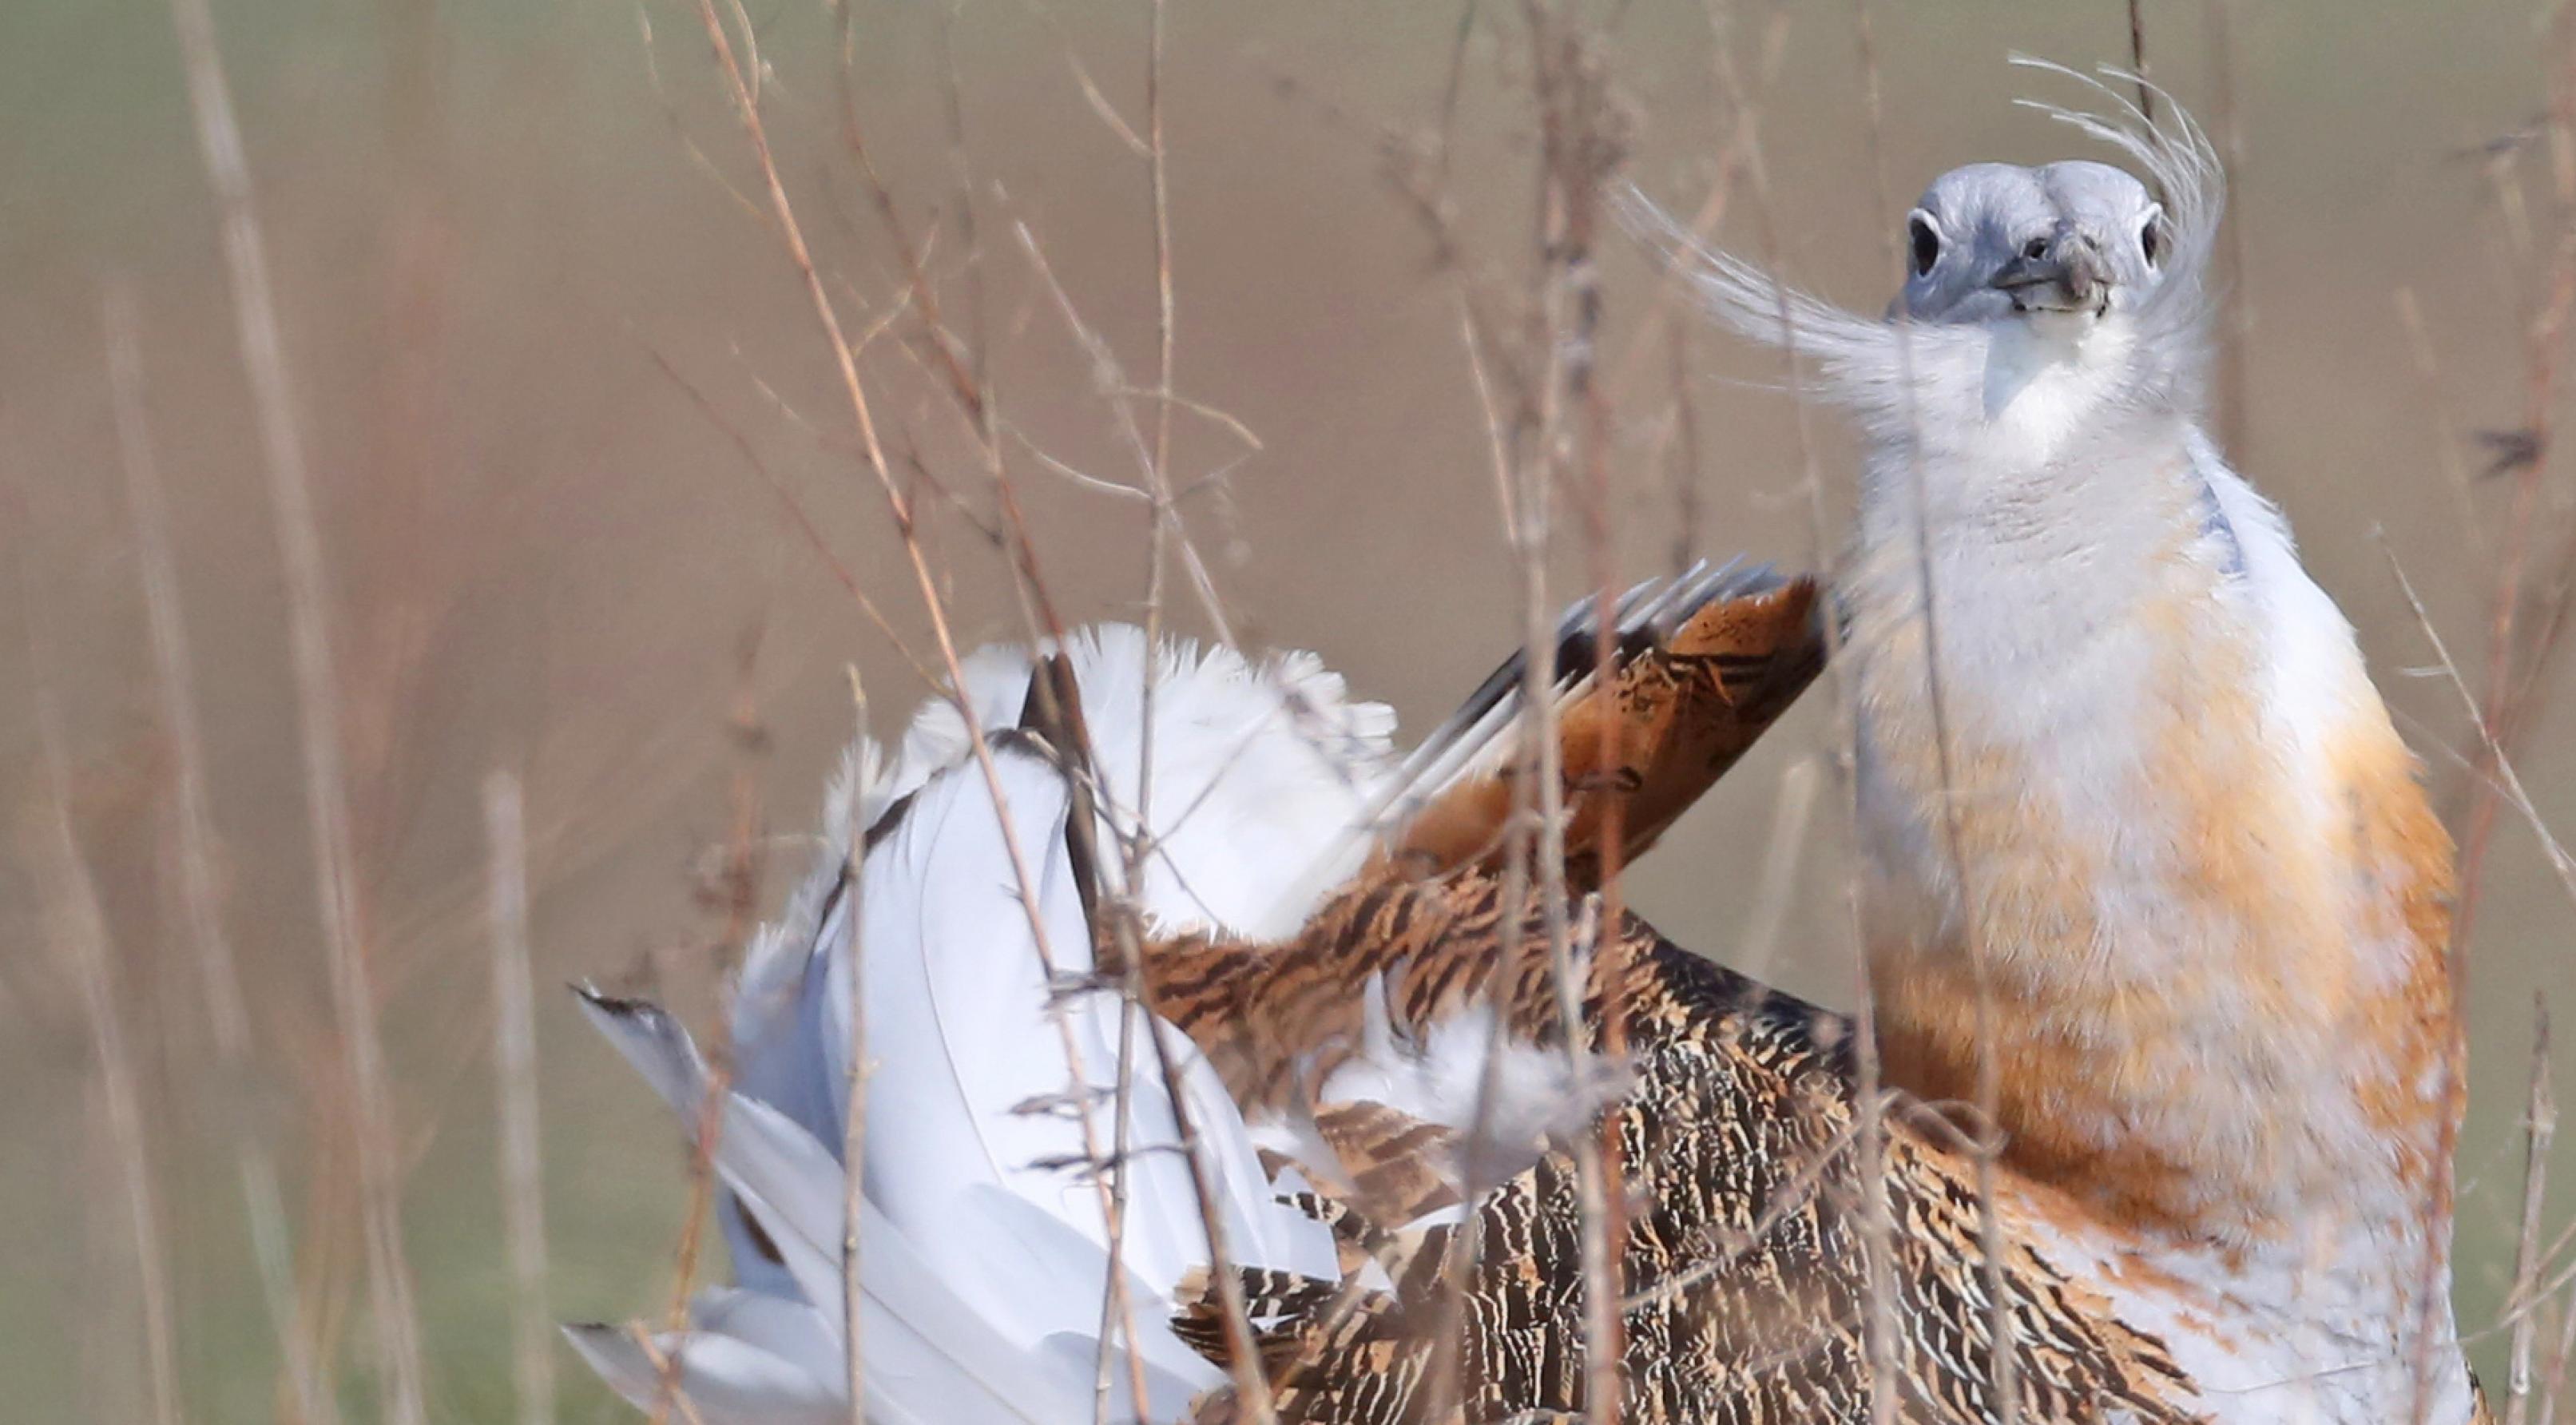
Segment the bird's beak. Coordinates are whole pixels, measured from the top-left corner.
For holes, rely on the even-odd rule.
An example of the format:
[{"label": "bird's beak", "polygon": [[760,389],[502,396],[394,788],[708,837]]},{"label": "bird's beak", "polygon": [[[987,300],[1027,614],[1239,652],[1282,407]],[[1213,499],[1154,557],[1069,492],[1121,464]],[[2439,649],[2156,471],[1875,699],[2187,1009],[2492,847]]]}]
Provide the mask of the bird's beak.
[{"label": "bird's beak", "polygon": [[1990,285],[2012,295],[2016,311],[2050,310],[2099,313],[2106,307],[2114,276],[2109,263],[2091,237],[2062,229],[2040,253],[2015,256],[1997,272]]}]

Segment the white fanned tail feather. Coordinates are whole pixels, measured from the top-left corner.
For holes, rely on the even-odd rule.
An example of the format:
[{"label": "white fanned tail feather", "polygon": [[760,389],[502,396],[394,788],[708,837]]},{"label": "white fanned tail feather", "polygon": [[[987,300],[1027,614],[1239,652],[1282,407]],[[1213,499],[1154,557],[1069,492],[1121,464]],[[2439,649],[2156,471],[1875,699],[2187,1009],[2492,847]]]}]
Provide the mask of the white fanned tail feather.
[{"label": "white fanned tail feather", "polygon": [[[832,785],[816,869],[749,949],[732,1022],[737,1069],[713,1155],[736,1284],[699,1293],[683,1333],[598,1325],[568,1328],[574,1345],[615,1389],[641,1406],[654,1401],[664,1358],[705,1425],[846,1423],[842,1251],[853,900],[869,1054],[859,1242],[867,1419],[884,1422],[1052,1422],[1093,1418],[1109,1254],[1104,1195],[1088,1165],[1113,1142],[1122,1006],[1115,993],[1050,993],[1092,970],[1088,925],[1065,832],[1072,796],[1054,762],[1023,739],[996,735],[992,752],[1010,827],[1033,880],[1034,905],[1023,904],[990,787],[954,706],[942,701],[920,714],[890,761],[863,742]],[[1348,834],[1391,774],[1389,710],[1345,701],[1340,679],[1303,655],[1252,664],[1228,650],[1176,647],[1156,655],[1149,820],[1156,835],[1138,901],[1158,931],[1210,926],[1249,936],[1292,931],[1310,907],[1281,902],[1287,882],[1332,888],[1367,846]],[[1167,1328],[1183,1276],[1210,1259],[1169,1096],[1141,1039],[1133,1078],[1123,1268],[1145,1401],[1134,1400],[1124,1339],[1108,1373],[1112,1419],[1174,1420],[1224,1376]],[[1238,1111],[1190,1044],[1164,1028],[1237,1264],[1335,1278],[1334,1244],[1323,1226],[1276,1199],[1303,1184],[1267,1175]],[[1133,827],[1147,652],[1138,630],[1113,626],[1076,635],[1068,651],[1094,745],[1104,861]],[[710,1076],[684,1029],[656,1006],[584,991],[592,1018],[693,1132]],[[1009,728],[1027,699],[1033,665],[1027,649],[990,649],[967,660],[965,694],[986,729]],[[871,829],[854,898],[844,876],[852,827]],[[1043,969],[1031,921],[1042,927],[1057,983]]]},{"label": "white fanned tail feather", "polygon": [[[1336,1172],[1307,1119],[1247,1122],[1191,1042],[1092,982],[1093,944],[1067,825],[1078,799],[1054,752],[1020,729],[1042,667],[1027,648],[992,647],[965,659],[963,698],[987,733],[998,799],[953,702],[927,705],[890,758],[863,740],[833,779],[815,868],[748,949],[730,1023],[735,1065],[711,1158],[734,1281],[695,1298],[686,1331],[582,1324],[567,1333],[591,1365],[628,1400],[650,1408],[667,1363],[703,1425],[801,1425],[848,1421],[843,1249],[854,904],[868,1056],[859,1231],[865,1418],[888,1425],[1089,1420],[1104,1387],[1113,1421],[1175,1421],[1226,1376],[1169,1329],[1175,1306],[1212,1257],[1172,1101],[1144,1032],[1160,1033],[1177,1074],[1234,1265],[1333,1281],[1342,1275],[1330,1230],[1281,1198],[1309,1187],[1293,1168],[1273,1178],[1262,1151]],[[1151,828],[1135,901],[1155,935],[1209,930],[1255,942],[1289,938],[1433,792],[1499,754],[1519,713],[1520,665],[1508,662],[1408,760],[1393,757],[1389,709],[1346,699],[1343,681],[1305,653],[1254,663],[1227,648],[1147,647],[1139,629],[1111,625],[1078,633],[1064,650],[1088,736],[1099,875],[1115,887],[1139,821]],[[1323,1085],[1323,1102],[1367,1099],[1454,1129],[1485,1124],[1484,1159],[1564,1130],[1616,1089],[1615,1065],[1572,1081],[1558,1052],[1505,1046],[1500,1097],[1479,1118],[1475,1099],[1492,1032],[1490,1016],[1471,1012],[1419,1036],[1391,1036],[1378,1014],[1361,1053]],[[589,1015],[693,1134],[704,1120],[711,1074],[683,1028],[658,1006],[583,989]],[[1616,606],[1623,640],[1770,582],[1768,571],[1704,566],[1632,589]],[[1111,1255],[1100,1163],[1114,1150],[1122,1028],[1132,1036],[1121,1320],[1104,1316]],[[1593,656],[1569,644],[1559,696],[1585,688]],[[1566,614],[1565,637],[1587,638],[1596,618],[1588,601]],[[1139,767],[1151,757],[1150,801],[1138,815]],[[864,850],[854,889],[847,870],[854,831]],[[1032,880],[1023,898],[1011,847]],[[1150,666],[1152,736],[1143,738]]]}]

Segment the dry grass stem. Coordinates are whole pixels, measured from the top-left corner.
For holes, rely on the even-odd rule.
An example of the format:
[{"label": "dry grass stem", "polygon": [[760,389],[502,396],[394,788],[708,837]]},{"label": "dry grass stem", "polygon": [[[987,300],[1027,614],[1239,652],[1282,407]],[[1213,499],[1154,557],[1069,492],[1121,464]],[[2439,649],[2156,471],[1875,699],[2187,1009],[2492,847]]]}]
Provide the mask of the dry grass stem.
[{"label": "dry grass stem", "polygon": [[509,772],[494,772],[484,781],[483,798],[488,860],[487,891],[495,1014],[494,1053],[505,1247],[510,1268],[514,1377],[522,1425],[547,1425],[556,1417],[552,1366],[555,1336],[547,1303],[547,1254],[528,910],[527,857],[521,783]]},{"label": "dry grass stem", "polygon": [[[2559,1323],[2559,1335],[2550,1357],[2546,1381],[2539,1397],[2538,1425],[2552,1425],[2558,1404],[2565,1398],[2565,1387],[2571,1356],[2576,1356],[2576,1300],[2562,1305]],[[2550,1293],[2543,1292],[2540,1299],[2547,1299]]]},{"label": "dry grass stem", "polygon": [[[662,1352],[651,1333],[639,1322],[628,1327],[631,1336],[655,1371],[658,1378],[675,1379],[678,1368],[676,1360]],[[707,1425],[694,1403],[682,1394],[673,1406],[687,1425]]]},{"label": "dry grass stem", "polygon": [[[925,363],[913,346],[904,349],[919,364],[934,367],[975,445],[1001,510],[1003,527],[992,536],[1010,548],[1013,583],[1030,641],[1065,647],[1067,632],[1046,585],[1001,447],[1000,436],[1008,429],[1041,463],[1083,483],[1144,498],[1144,494],[1071,470],[1005,422],[989,382],[982,329],[981,262],[963,123],[962,87],[947,52],[947,19],[940,26],[950,159],[958,188],[956,221],[965,247],[972,335],[963,341],[945,326],[937,285],[924,277],[925,263],[873,158],[860,117],[852,71],[856,19],[848,4],[837,6],[843,37],[839,64],[843,134],[884,228],[902,260],[921,341],[936,359]],[[1102,1169],[1094,1176],[1103,1191],[1108,1253],[1095,1372],[1094,1416],[1105,1421],[1110,1406],[1112,1361],[1120,1328],[1131,1343],[1137,1336],[1123,1269],[1127,1205],[1126,1161],[1130,1151],[1135,1023],[1121,1019],[1112,1142],[1107,1158],[1101,1157],[1087,1102],[1076,1084],[1087,1156]],[[1080,765],[1068,768],[1079,818],[1084,816],[1089,748],[1081,744],[1062,751]],[[1124,1356],[1131,1398],[1143,1400],[1146,1389],[1142,1356],[1131,1348]],[[1111,881],[1092,848],[1075,868],[1095,886]],[[1054,708],[1059,721],[1070,720],[1081,743],[1079,709]],[[1057,699],[1052,687],[1041,690],[1051,708]],[[1093,841],[1086,831],[1078,840],[1088,849]],[[1041,931],[1041,960],[1048,960]]]},{"label": "dry grass stem", "polygon": [[2477,785],[2493,788],[2522,814],[2572,905],[2576,905],[2576,861],[2549,828],[2523,784],[2513,762],[2479,717],[2476,699],[2406,573],[2382,538],[2382,552],[2421,632],[2437,656],[2446,680],[2457,692],[2479,734],[2488,769]]},{"label": "dry grass stem", "polygon": [[1753,902],[1738,947],[1735,968],[1755,981],[1765,981],[1790,912],[1799,868],[1807,849],[1808,829],[1823,769],[1817,759],[1810,757],[1794,762],[1782,771],[1766,836]]},{"label": "dry grass stem", "polygon": [[304,1425],[335,1425],[338,1411],[317,1370],[295,1287],[292,1240],[275,1160],[243,1109],[253,1076],[250,1020],[237,962],[223,924],[214,823],[206,787],[206,759],[196,711],[194,674],[177,575],[168,504],[147,418],[139,314],[130,291],[118,285],[105,298],[103,319],[116,428],[152,651],[160,720],[171,750],[176,869],[182,919],[197,965],[216,1054],[220,1120],[232,1144],[262,1295],[289,1390]]},{"label": "dry grass stem", "polygon": [[[1522,16],[1531,52],[1530,85],[1540,127],[1535,244],[1515,347],[1485,349],[1486,364],[1506,374],[1504,447],[1515,485],[1511,547],[1522,596],[1525,785],[1533,790],[1534,835],[1529,849],[1569,1077],[1579,1082],[1593,1045],[1583,1020],[1584,973],[1575,961],[1573,917],[1564,866],[1566,799],[1555,695],[1557,610],[1547,576],[1559,492],[1577,496],[1602,593],[1599,606],[1607,628],[1616,595],[1608,542],[1607,402],[1595,376],[1602,305],[1594,253],[1603,191],[1626,146],[1596,36],[1574,8],[1527,0]],[[1597,1131],[1574,1136],[1582,1282],[1583,1397],[1588,1425],[1613,1425],[1623,1410],[1623,1340],[1614,1245],[1625,1239],[1617,1153],[1606,1118]],[[1605,897],[1585,908],[1588,925],[1615,926],[1615,858],[1605,859]],[[1597,1049],[1620,1052],[1620,1026],[1604,1024]],[[1605,657],[1616,639],[1595,640]]]},{"label": "dry grass stem", "polygon": [[[1154,514],[1150,537],[1154,543],[1148,563],[1160,566],[1167,532],[1175,536],[1203,612],[1218,641],[1230,647],[1239,643],[1216,590],[1212,572],[1182,524],[1165,467],[1139,426],[1130,403],[1115,396],[1130,389],[1110,344],[1083,319],[1055,274],[1041,246],[1025,223],[1014,223],[1014,230],[1034,269],[1053,298],[1060,316],[1092,362],[1097,390],[1110,398],[1122,438],[1137,459],[1146,490],[1152,497]],[[1168,447],[1170,402],[1157,400],[1160,443]],[[1160,606],[1158,591],[1149,598],[1149,609]]]},{"label": "dry grass stem", "polygon": [[[2241,470],[2250,466],[2252,454],[2248,376],[2256,302],[2248,277],[2247,223],[2240,204],[2222,232],[2221,264],[2214,275],[2215,286],[2230,296],[2219,319],[2218,382],[2218,442]],[[2242,194],[2246,168],[2246,144],[2236,85],[2235,25],[2238,0],[2205,0],[2205,26],[2213,101],[2210,131],[2218,147],[2223,181],[2229,193]],[[2146,73],[2141,50],[2136,65],[2142,83]]]},{"label": "dry grass stem", "polygon": [[[2524,385],[2520,427],[2501,437],[2497,470],[2514,475],[2501,552],[2489,603],[2487,661],[2480,694],[2471,712],[2480,749],[2472,761],[2483,772],[2516,743],[2548,645],[2525,649],[2517,639],[2517,618],[2526,598],[2531,550],[2537,539],[2542,483],[2554,443],[2557,384],[2567,326],[2576,312],[2576,18],[2561,10],[2549,16],[2550,103],[2544,125],[2561,222],[2540,277],[2539,294],[2523,331]],[[2485,860],[2498,806],[2495,787],[2482,779],[2473,782],[2460,863],[2460,887],[2454,934],[2455,954],[2470,943],[2480,902]],[[2576,572],[2576,531],[2571,531],[2567,568]]]},{"label": "dry grass stem", "polygon": [[2541,1259],[2540,1243],[2551,1147],[2555,1131],[2555,1112],[2550,1079],[2550,1036],[2546,1001],[2536,1005],[2534,1042],[2526,1103],[2526,1165],[2511,1303],[2520,1311],[2512,1328],[2504,1425],[2525,1425],[2532,1405],[2532,1350],[2539,1319],[2531,1298]]},{"label": "dry grass stem", "polygon": [[[1033,947],[1049,980],[1055,979],[1058,963],[1048,946],[1030,864],[1019,841],[991,748],[976,710],[961,694],[965,685],[940,588],[925,558],[911,503],[894,480],[856,357],[818,272],[773,157],[764,121],[712,1],[699,0],[699,12],[719,69],[757,161],[779,237],[805,285],[862,438],[868,466],[893,518],[952,688],[961,692],[955,704],[1000,823],[1006,855],[1030,922]],[[1151,1036],[1173,1094],[1176,1122],[1211,1251],[1211,1274],[1225,1309],[1234,1376],[1257,1425],[1270,1425],[1275,1418],[1267,1382],[1259,1370],[1241,1285],[1225,1247],[1224,1228],[1200,1147],[1181,1103],[1176,1074],[1158,1034]],[[1080,1083],[1072,1086],[1089,1159],[1100,1161],[1097,1136]],[[1050,1009],[1070,1074],[1078,1076],[1079,1056],[1060,1005]],[[1109,1209],[1103,1184],[1104,1217]]]},{"label": "dry grass stem", "polygon": [[[844,1221],[842,1247],[845,1383],[852,1425],[865,1425],[864,1359],[862,1322],[864,1295],[860,1242],[864,1185],[867,1080],[869,1072],[864,973],[861,960],[860,925],[865,906],[863,874],[866,829],[855,820],[859,797],[852,797],[852,823],[842,829],[848,850],[842,871],[848,888],[844,912],[845,940],[836,949],[849,971],[850,993],[846,1112],[841,1148],[844,1170]],[[868,703],[855,664],[848,670],[857,736],[864,741],[868,733]]]},{"label": "dry grass stem", "polygon": [[656,368],[689,397],[695,407],[720,430],[760,478],[803,541],[903,660],[918,674],[925,688],[936,688],[940,681],[920,660],[862,586],[846,562],[840,558],[793,490],[763,461],[747,436],[658,349],[645,349]]},{"label": "dry grass stem", "polygon": [[2432,420],[2438,461],[2444,478],[2460,506],[2462,536],[2471,552],[2482,552],[2485,541],[2480,527],[2470,473],[2460,456],[2463,446],[2458,427],[2442,388],[2440,361],[2427,333],[2419,301],[2412,287],[2397,288],[2393,300],[2408,342],[2410,357],[2426,392],[2426,406]]},{"label": "dry grass stem", "polygon": [[142,1315],[145,1373],[155,1425],[179,1425],[182,1420],[174,1343],[173,1304],[153,1185],[152,1162],[135,1067],[125,1032],[107,932],[95,885],[72,823],[68,760],[58,714],[40,655],[31,658],[37,721],[50,801],[46,830],[51,866],[53,935],[77,982],[97,1067],[107,1135],[116,1166],[114,1198],[121,1199]]},{"label": "dry grass stem", "polygon": [[[1842,891],[1854,987],[1853,1038],[1860,1238],[1863,1250],[1863,1357],[1870,1379],[1870,1425],[1894,1425],[1900,1412],[1893,1215],[1886,1180],[1886,1103],[1876,1036],[1874,999],[1867,972],[1861,886],[1856,876],[1846,876]],[[1782,239],[1758,131],[1757,98],[1742,80],[1731,43],[1725,0],[1708,0],[1712,71],[1733,130],[1748,134],[1742,150],[1761,260],[1784,280],[1777,290],[1775,315],[1785,336],[1780,357],[1810,534],[1813,568],[1831,569],[1837,546],[1826,504],[1813,401],[1807,398],[1807,373],[1799,355],[1793,308],[1787,298],[1788,248]],[[1823,678],[1833,716],[1830,744],[1841,794],[1837,799],[1844,833],[1857,836],[1857,783],[1852,775],[1858,739],[1838,620],[1825,619],[1821,627],[1827,654]]]},{"label": "dry grass stem", "polygon": [[[1924,652],[1925,697],[1942,809],[1941,833],[1952,869],[1974,987],[1974,1034],[1978,1047],[1975,1084],[1981,1139],[1975,1152],[1982,1282],[1993,1375],[1987,1383],[1997,1425],[2017,1425],[2021,1401],[2002,1224],[1996,1198],[2001,1136],[1998,1130],[2002,1064],[1993,1047],[1997,1008],[1983,907],[1965,852],[1959,812],[1958,757],[1942,664],[1943,648],[1939,590],[1934,575],[1929,491],[1914,401],[1912,347],[1906,322],[1893,322],[1900,407],[1906,427],[1913,538]],[[1855,31],[1864,93],[1877,226],[1882,235],[1885,271],[1902,272],[1903,259],[1887,182],[1883,101],[1869,4],[1855,0]],[[2143,41],[2136,4],[2131,0],[2132,37],[2143,79]],[[1896,1329],[1892,1320],[1873,1322],[1873,1333],[1888,1337]],[[1871,1292],[1873,1315],[1894,1305]]]},{"label": "dry grass stem", "polygon": [[[1787,57],[1792,15],[1786,8],[1773,10],[1762,26],[1751,91],[1731,115],[1706,196],[1684,227],[1693,243],[1705,245],[1730,213],[1738,191],[1758,161],[1760,130],[1754,96],[1771,89]],[[1691,304],[1691,273],[1686,264],[1670,264],[1660,274],[1634,325],[1627,349],[1616,365],[1609,387],[1622,390],[1635,379],[1654,350],[1657,332],[1668,333],[1667,359],[1675,364],[1676,402],[1689,417],[1678,365],[1687,330],[1698,317]],[[1731,27],[1722,0],[1711,0],[1712,24],[1720,35],[1718,67],[1726,71],[1725,85],[1736,84],[1727,34]]]},{"label": "dry grass stem", "polygon": [[[1440,1309],[1432,1327],[1434,1348],[1424,1389],[1427,1419],[1450,1420],[1463,1394],[1468,1290],[1483,1248],[1481,1213],[1468,1211],[1444,1261]],[[1479,331],[1463,279],[1457,291],[1461,343],[1483,418],[1490,472],[1507,542],[1519,539],[1519,500],[1514,489],[1515,473],[1506,426],[1479,344]],[[1476,1204],[1496,1185],[1479,1149],[1487,1142],[1501,1095],[1503,1035],[1490,1035],[1466,1140],[1471,1150],[1461,1165],[1461,1199]],[[1502,905],[1526,905],[1535,808],[1533,780],[1523,775],[1514,781],[1511,817],[1504,829]],[[1505,917],[1495,956],[1498,968],[1518,965],[1523,949],[1525,914]],[[1489,978],[1487,1013],[1504,975],[1499,973]]]},{"label": "dry grass stem", "polygon": [[[722,927],[713,947],[720,1001],[706,1051],[709,1072],[689,1138],[688,1199],[663,1316],[666,1331],[676,1335],[688,1329],[690,1302],[718,1188],[715,1164],[734,1081],[732,1030],[734,980],[756,925],[764,852],[756,759],[767,746],[755,696],[754,673],[764,630],[757,627],[746,633],[738,653],[737,690],[727,731],[738,755],[729,790],[729,829],[716,870],[700,888],[700,899],[722,913]],[[661,1425],[675,1406],[694,1416],[694,1407],[680,1387],[680,1359],[677,1354],[656,1358],[657,1383],[648,1419]]]},{"label": "dry grass stem", "polygon": [[308,830],[334,1005],[349,1081],[370,1299],[376,1332],[382,1414],[389,1425],[426,1425],[425,1378],[420,1329],[402,1237],[399,1163],[390,1087],[376,1020],[341,745],[344,724],[330,634],[331,605],[308,467],[245,152],[217,45],[208,0],[170,0],[205,169],[217,201],[242,357],[250,383],[287,591],[290,647],[301,736]]}]

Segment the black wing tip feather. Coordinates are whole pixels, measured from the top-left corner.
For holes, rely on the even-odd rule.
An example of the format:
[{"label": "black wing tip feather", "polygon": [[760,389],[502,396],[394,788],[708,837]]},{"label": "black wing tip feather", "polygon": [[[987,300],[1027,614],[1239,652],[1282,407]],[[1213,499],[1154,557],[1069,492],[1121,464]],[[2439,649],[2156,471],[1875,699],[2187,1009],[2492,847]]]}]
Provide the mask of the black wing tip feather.
[{"label": "black wing tip feather", "polygon": [[650,1000],[613,994],[599,987],[595,982],[584,980],[569,983],[567,987],[590,1009],[612,1018],[623,1020],[647,1021],[657,1024],[668,1022],[669,1015],[660,1005]]},{"label": "black wing tip feather", "polygon": [[[1791,582],[1770,563],[1749,564],[1739,559],[1716,563],[1701,559],[1675,577],[1645,580],[1623,593],[1613,608],[1621,658],[1638,656],[1711,604],[1771,592]],[[1525,685],[1528,650],[1518,648],[1479,684],[1459,708],[1426,738],[1414,757],[1425,764],[1514,698]],[[1592,675],[1598,666],[1598,594],[1574,602],[1560,617],[1553,665],[1560,693]]]}]

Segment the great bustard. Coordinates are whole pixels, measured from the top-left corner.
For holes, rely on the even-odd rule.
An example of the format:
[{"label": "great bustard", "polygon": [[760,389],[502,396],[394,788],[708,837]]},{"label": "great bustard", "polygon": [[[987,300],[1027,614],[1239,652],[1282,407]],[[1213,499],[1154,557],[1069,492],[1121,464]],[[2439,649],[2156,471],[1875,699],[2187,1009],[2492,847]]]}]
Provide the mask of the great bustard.
[{"label": "great bustard", "polygon": [[[663,1356],[707,1425],[843,1421],[842,1166],[855,903],[869,1064],[861,1244],[867,1418],[882,1421],[1060,1421],[1246,1419],[1204,1222],[1218,1223],[1273,1414],[1286,1422],[1563,1420],[1586,1404],[1576,1135],[1613,1146],[1623,1420],[1867,1420],[1877,1390],[1909,1421],[1964,1422],[2034,1421],[2477,1419],[2448,1309],[2449,1139],[2460,1109],[2458,1034],[2443,956],[2450,851],[2334,605],[2302,573],[2279,517],[2226,468],[2194,423],[2200,273],[2218,211],[2205,145],[2180,117],[2111,131],[2165,191],[2096,164],[1957,170],[1907,220],[1915,272],[1886,323],[1850,317],[1717,258],[1707,291],[1739,328],[1810,351],[1875,441],[1855,553],[1831,601],[1855,706],[1871,975],[1884,1068],[1885,1277],[1873,1277],[1852,1024],[1688,954],[1593,893],[1604,853],[1639,854],[1813,678],[1829,639],[1812,583],[1705,569],[1622,600],[1610,680],[1596,683],[1589,608],[1568,615],[1559,719],[1580,1023],[1564,1024],[1533,878],[1504,858],[1524,713],[1509,664],[1410,759],[1390,753],[1391,718],[1309,660],[1146,646],[1132,628],[977,655],[959,692],[994,735],[989,772],[948,704],[925,709],[890,762],[862,747],[833,790],[819,867],[747,961],[732,1023],[739,1067],[714,1149],[739,1284],[705,1294],[685,1334],[576,1327],[582,1351],[631,1400],[651,1401]],[[596,1018],[694,1128],[708,1079],[685,1035],[657,1008],[592,994]],[[1149,1016],[1124,1009],[1124,944],[1135,943]],[[1108,1291],[1112,1210],[1123,1213],[1117,1291]],[[1121,890],[1122,848],[1143,846],[1140,884]],[[1152,803],[1138,822],[1139,755],[1151,756]],[[1131,942],[1106,918],[1125,901],[1142,917]],[[1958,1111],[1992,1084],[1994,1124]],[[2001,1162],[1981,1171],[1978,1133],[2000,1134]],[[1186,1119],[1202,1172],[1171,1151]]]}]

